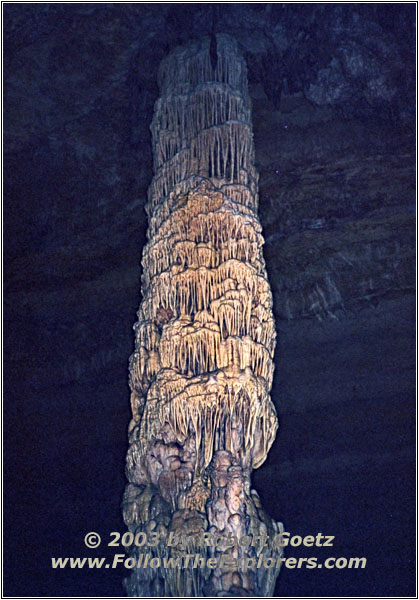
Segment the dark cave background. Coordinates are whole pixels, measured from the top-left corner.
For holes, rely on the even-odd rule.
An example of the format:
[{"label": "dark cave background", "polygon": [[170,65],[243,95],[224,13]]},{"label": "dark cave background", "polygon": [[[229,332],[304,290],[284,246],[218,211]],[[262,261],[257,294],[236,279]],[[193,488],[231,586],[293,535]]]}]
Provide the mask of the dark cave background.
[{"label": "dark cave background", "polygon": [[[294,535],[334,534],[334,548],[289,548],[286,556],[367,557],[364,570],[282,570],[276,587],[276,596],[402,596],[415,594],[415,14],[416,4],[156,4],[3,4],[4,46],[4,591],[5,596],[121,596],[123,570],[52,570],[50,556],[111,556],[122,549],[106,548],[110,531],[124,531],[120,513],[129,408],[127,361],[133,347],[133,325],[140,300],[140,259],[146,231],[144,204],[153,169],[149,127],[157,94],[156,73],[161,59],[177,44],[210,32],[214,10],[217,30],[236,36],[248,62],[257,166],[260,174],[260,215],[266,240],[265,255],[274,297],[278,336],[273,396],[281,426],[267,462],[252,477],[266,509]],[[87,551],[82,540],[88,531],[98,531],[105,539],[100,549]]]}]

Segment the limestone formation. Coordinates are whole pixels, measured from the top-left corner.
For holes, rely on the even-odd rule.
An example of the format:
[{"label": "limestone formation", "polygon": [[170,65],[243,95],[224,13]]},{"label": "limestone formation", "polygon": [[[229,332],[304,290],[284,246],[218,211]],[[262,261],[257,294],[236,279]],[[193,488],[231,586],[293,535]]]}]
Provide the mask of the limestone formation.
[{"label": "limestone formation", "polygon": [[[217,61],[211,60],[209,38],[175,50],[162,62],[159,73],[161,96],[156,104],[152,126],[155,176],[149,189],[147,211],[149,218],[148,241],[143,252],[142,300],[135,329],[135,350],[130,360],[131,416],[127,462],[128,483],[122,504],[126,525],[133,534],[145,533],[158,544],[129,548],[129,553],[137,562],[142,552],[158,559],[182,557],[189,552],[204,559],[198,566],[167,567],[159,566],[135,567],[125,585],[130,596],[203,596],[272,595],[280,563],[281,550],[276,543],[282,525],[271,520],[263,511],[257,493],[251,489],[250,473],[263,463],[277,433],[277,416],[269,395],[274,368],[275,326],[272,311],[272,298],[262,253],[263,237],[257,214],[258,196],[246,68],[233,39],[218,34],[216,41]],[[218,544],[207,546],[202,543],[202,533],[221,536]],[[272,558],[269,568],[258,562],[260,556]],[[181,540],[183,545],[168,546],[169,538]],[[206,559],[217,558],[216,567],[208,567]],[[251,545],[238,543],[247,535]],[[220,566],[221,557],[228,565]]]}]

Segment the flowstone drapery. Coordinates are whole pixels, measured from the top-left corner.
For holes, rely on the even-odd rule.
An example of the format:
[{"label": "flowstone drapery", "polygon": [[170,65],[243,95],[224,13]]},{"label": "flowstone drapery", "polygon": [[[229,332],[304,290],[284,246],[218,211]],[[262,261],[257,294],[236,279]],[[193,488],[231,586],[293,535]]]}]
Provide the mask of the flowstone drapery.
[{"label": "flowstone drapery", "polygon": [[258,194],[245,63],[232,39],[221,35],[176,49],[162,62],[159,73],[161,96],[156,104],[152,126],[155,175],[150,187],[147,211],[149,218],[148,241],[143,252],[142,300],[135,329],[135,350],[130,360],[132,420],[129,427],[129,449],[127,459],[127,486],[123,502],[124,522],[144,545],[131,546],[129,553],[136,565],[125,584],[130,596],[197,596],[272,595],[282,556],[277,541],[282,527],[263,512],[258,495],[250,486],[250,472],[264,462],[277,430],[277,416],[269,395],[272,383],[275,334],[271,294],[262,253],[263,239],[257,213]]}]

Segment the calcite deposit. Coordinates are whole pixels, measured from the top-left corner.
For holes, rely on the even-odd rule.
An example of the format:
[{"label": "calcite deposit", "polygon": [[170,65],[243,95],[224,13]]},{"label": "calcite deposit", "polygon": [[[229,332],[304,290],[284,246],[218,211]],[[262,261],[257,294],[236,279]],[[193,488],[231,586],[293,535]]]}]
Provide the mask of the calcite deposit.
[{"label": "calcite deposit", "polygon": [[[174,50],[162,63],[159,72],[160,97],[155,106],[152,128],[155,175],[149,189],[147,211],[149,219],[148,240],[143,252],[142,301],[135,326],[135,350],[130,360],[130,376],[132,419],[129,428],[129,448],[127,458],[127,486],[123,502],[124,519],[131,532],[157,533],[158,544],[145,548],[154,557],[174,557],[185,550],[167,544],[170,533],[185,542],[188,551],[217,559],[231,557],[231,566],[170,568],[135,567],[125,583],[130,596],[272,596],[281,552],[274,539],[282,528],[265,514],[250,481],[251,471],[263,463],[277,433],[277,416],[269,394],[272,385],[275,326],[272,311],[272,298],[262,253],[263,237],[257,213],[258,196],[246,68],[233,39],[219,35],[216,39],[216,60],[210,58],[210,38]],[[203,532],[235,537],[236,543],[202,547],[198,540]],[[240,568],[239,559],[262,556],[275,558],[275,566]],[[128,553],[136,559],[145,549],[133,546]],[[256,543],[246,546],[236,542],[249,535]]]}]

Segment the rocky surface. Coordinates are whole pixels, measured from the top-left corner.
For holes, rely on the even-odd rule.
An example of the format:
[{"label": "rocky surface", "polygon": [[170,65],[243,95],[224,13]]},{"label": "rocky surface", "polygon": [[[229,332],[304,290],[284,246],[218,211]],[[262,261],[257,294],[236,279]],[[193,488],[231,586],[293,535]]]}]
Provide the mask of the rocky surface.
[{"label": "rocky surface", "polygon": [[[106,540],[110,531],[124,531],[119,517],[129,405],[126,362],[133,348],[132,326],[139,299],[140,256],[145,240],[145,194],[152,177],[150,125],[157,88],[156,74],[161,58],[179,42],[209,33],[214,18],[216,31],[236,36],[248,63],[257,166],[260,176],[260,216],[264,229],[266,262],[272,288],[278,337],[273,395],[280,421],[279,432],[266,464],[254,475],[265,508],[295,534],[335,534],[335,547],[314,552],[287,549],[287,555],[367,556],[368,568],[361,571],[282,570],[276,595],[408,595],[413,593],[414,401],[414,212],[415,9],[413,4],[314,5],[26,4],[4,6],[5,152],[4,156],[5,350],[5,592],[9,595],[120,595],[122,571],[51,570],[50,556],[82,556],[84,533],[97,530]],[[104,547],[87,555],[112,556],[115,549]]]},{"label": "rocky surface", "polygon": [[[129,597],[272,596],[279,568],[255,567],[265,545],[261,542],[252,548],[249,540],[267,538],[266,553],[273,565],[281,566],[282,551],[273,541],[283,526],[265,515],[256,491],[251,489],[251,473],[265,461],[276,435],[279,420],[269,395],[272,385],[276,337],[273,302],[262,249],[264,242],[257,213],[258,192],[246,64],[234,38],[218,33],[175,48],[160,64],[158,74],[160,97],[156,103],[152,124],[154,176],[149,188],[146,209],[149,220],[147,242],[142,255],[142,300],[135,325],[135,349],[129,361],[132,418],[128,430],[129,446],[126,465],[127,484],[123,504],[124,522],[134,537],[154,529],[159,541],[151,551],[158,562],[181,554],[179,548],[168,548],[169,535],[175,535],[205,566],[199,571],[187,564],[179,577],[179,566],[135,569],[124,583]],[[204,534],[225,540],[207,547],[199,543]],[[143,548],[129,550],[133,563],[138,564]],[[207,559],[213,560],[216,569],[205,568]],[[249,541],[248,548],[239,545],[246,535]],[[220,566],[226,558],[231,565]]]}]

